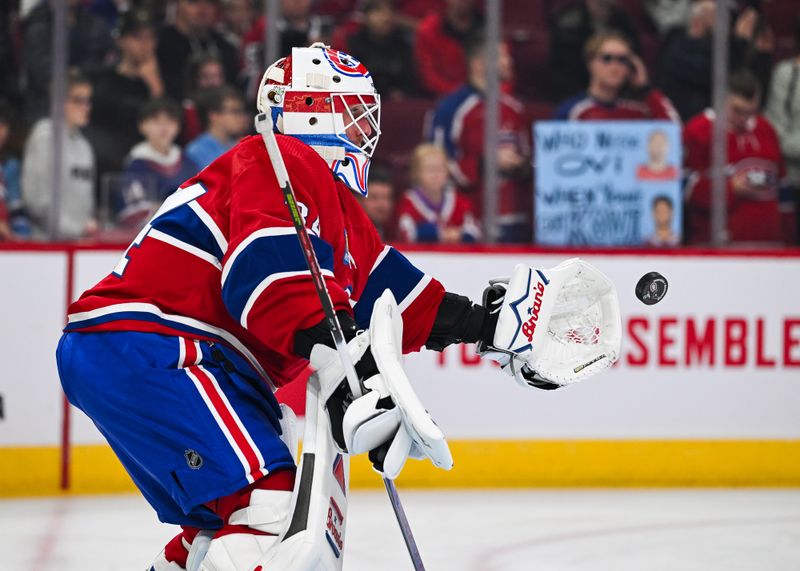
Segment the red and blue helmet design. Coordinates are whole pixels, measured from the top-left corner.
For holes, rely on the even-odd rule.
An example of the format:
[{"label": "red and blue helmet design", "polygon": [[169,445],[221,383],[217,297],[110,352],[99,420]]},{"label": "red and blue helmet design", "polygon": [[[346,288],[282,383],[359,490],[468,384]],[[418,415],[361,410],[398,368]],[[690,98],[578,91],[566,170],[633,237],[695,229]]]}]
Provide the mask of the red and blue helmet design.
[{"label": "red and blue helmet design", "polygon": [[323,157],[335,175],[352,189],[366,196],[369,165],[380,135],[380,97],[375,88],[371,75],[364,65],[350,55],[317,43],[307,48],[293,48],[291,56],[280,60],[269,67],[265,73],[259,90],[257,103],[260,113],[271,113],[275,132],[293,136],[307,143]]},{"label": "red and blue helmet design", "polygon": [[353,57],[346,53],[331,49],[324,49],[323,53],[326,59],[330,64],[333,69],[344,75],[352,77],[370,77],[370,73],[364,65]]}]

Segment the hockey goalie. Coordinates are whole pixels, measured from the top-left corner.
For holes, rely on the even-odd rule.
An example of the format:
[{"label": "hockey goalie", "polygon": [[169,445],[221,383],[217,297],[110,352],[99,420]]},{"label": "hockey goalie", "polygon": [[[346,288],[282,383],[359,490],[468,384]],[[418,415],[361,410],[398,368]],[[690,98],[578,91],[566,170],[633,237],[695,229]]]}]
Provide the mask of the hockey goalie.
[{"label": "hockey goalie", "polygon": [[[445,469],[453,463],[445,440],[417,399],[402,369],[400,355],[425,348],[439,351],[453,343],[477,343],[479,351],[526,388],[554,389],[586,378],[612,365],[619,353],[620,327],[615,287],[592,266],[576,258],[549,269],[517,265],[507,278],[489,281],[481,304],[450,292],[381,240],[354,195],[366,195],[370,159],[380,136],[380,98],[364,65],[345,54],[318,44],[294,50],[265,71],[258,98],[260,117],[268,117],[359,379],[363,393],[356,398],[350,390],[262,135],[247,137],[172,194],[134,240],[111,273],[73,303],[57,351],[58,373],[69,401],[93,420],[161,521],[182,528],[150,565],[150,571],[330,570],[342,568],[348,455],[367,453],[376,471],[393,480],[409,458],[426,459]],[[273,391],[294,379],[310,363],[315,372],[309,382],[303,455],[298,459],[293,412],[277,402]]]}]

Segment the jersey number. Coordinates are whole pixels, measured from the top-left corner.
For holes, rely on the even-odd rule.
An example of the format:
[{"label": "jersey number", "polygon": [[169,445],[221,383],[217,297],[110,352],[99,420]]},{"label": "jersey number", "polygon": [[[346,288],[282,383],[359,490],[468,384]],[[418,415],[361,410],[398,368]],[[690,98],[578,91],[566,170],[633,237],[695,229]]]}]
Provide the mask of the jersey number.
[{"label": "jersey number", "polygon": [[205,188],[199,184],[195,184],[184,188],[180,188],[166,198],[160,207],[139,233],[127,249],[122,257],[115,267],[112,273],[118,277],[122,277],[130,260],[130,252],[133,247],[138,248],[151,229],[155,220],[178,207],[188,204],[201,196],[207,192]]}]

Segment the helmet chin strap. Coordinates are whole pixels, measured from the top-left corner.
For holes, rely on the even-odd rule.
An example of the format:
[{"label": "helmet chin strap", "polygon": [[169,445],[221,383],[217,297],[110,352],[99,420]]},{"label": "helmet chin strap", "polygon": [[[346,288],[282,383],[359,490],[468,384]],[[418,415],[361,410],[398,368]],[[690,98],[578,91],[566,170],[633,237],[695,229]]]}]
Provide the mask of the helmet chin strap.
[{"label": "helmet chin strap", "polygon": [[314,149],[326,162],[341,161],[345,159],[345,150],[343,147],[329,146],[311,145],[312,149]]}]

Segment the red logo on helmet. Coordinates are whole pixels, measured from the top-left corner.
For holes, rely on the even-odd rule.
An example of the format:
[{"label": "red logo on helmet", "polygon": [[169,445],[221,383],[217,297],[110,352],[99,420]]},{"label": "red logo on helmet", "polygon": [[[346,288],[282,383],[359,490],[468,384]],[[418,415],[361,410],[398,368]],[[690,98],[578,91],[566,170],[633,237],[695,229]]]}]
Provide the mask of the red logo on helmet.
[{"label": "red logo on helmet", "polygon": [[323,52],[327,60],[335,70],[344,75],[351,77],[370,77],[369,71],[363,64],[348,54],[331,49],[325,49]]}]

